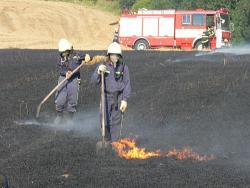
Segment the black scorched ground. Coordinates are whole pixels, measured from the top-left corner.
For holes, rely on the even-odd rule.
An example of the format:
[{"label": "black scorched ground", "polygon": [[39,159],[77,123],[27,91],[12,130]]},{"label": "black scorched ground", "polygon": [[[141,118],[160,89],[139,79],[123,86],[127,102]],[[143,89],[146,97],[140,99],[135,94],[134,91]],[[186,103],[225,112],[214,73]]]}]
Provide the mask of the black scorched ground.
[{"label": "black scorched ground", "polygon": [[[191,147],[195,151],[205,155],[214,155],[216,159],[209,161],[178,160],[170,157],[156,157],[145,160],[130,160],[122,159],[112,152],[103,157],[95,155],[95,145],[98,140],[99,130],[98,120],[99,90],[94,86],[90,84],[90,78],[95,66],[87,66],[82,69],[82,83],[79,96],[78,131],[65,129],[57,130],[49,126],[33,124],[22,125],[14,123],[16,121],[34,118],[37,106],[42,99],[57,83],[57,75],[55,69],[57,58],[57,50],[22,50],[10,49],[0,51],[0,102],[1,106],[0,141],[0,170],[9,177],[11,187],[22,188],[39,187],[43,188],[70,187],[210,187],[250,187],[250,152],[249,148],[250,134],[250,97],[250,55],[217,54],[202,56],[195,56],[197,52],[124,52],[124,60],[129,66],[133,92],[129,101],[129,107],[124,121],[123,137],[129,137],[136,138],[139,146],[144,147],[149,150],[157,150],[166,151],[173,148]],[[53,97],[42,107],[42,117],[46,119],[48,115],[53,117],[54,110]],[[88,52],[92,55],[97,54],[105,54],[105,52]],[[90,130],[88,122],[97,128]]]}]

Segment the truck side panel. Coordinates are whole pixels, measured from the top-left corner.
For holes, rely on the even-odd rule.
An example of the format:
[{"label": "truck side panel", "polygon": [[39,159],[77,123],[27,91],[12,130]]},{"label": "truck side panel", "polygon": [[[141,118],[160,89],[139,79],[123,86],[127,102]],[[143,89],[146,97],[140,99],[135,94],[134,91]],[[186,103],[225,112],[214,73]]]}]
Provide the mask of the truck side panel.
[{"label": "truck side panel", "polygon": [[159,18],[159,37],[174,37],[174,18]]},{"label": "truck side panel", "polygon": [[151,47],[166,46],[173,46],[174,42],[174,18],[172,17],[156,17],[150,18],[144,17],[143,20],[143,37],[147,39],[149,42]]},{"label": "truck side panel", "polygon": [[148,37],[152,36],[153,37],[157,37],[158,35],[158,18],[156,17],[144,17],[143,20],[143,35],[144,37]]},{"label": "truck side panel", "polygon": [[119,32],[120,30],[119,36],[124,37],[138,36],[142,36],[142,18],[140,17],[128,18],[130,17],[125,17],[120,19],[120,27]]}]

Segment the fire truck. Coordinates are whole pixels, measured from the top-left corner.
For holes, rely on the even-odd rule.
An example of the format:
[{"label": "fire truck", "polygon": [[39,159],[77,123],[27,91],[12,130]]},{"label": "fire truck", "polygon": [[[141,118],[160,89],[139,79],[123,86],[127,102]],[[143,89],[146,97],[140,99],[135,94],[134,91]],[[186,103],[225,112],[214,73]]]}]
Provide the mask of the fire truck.
[{"label": "fire truck", "polygon": [[202,33],[207,30],[207,26],[214,26],[215,37],[210,38],[210,47],[211,49],[227,47],[231,46],[231,40],[233,24],[230,23],[229,10],[225,8],[220,9],[215,11],[211,10],[205,10],[201,9],[193,10],[154,10],[140,9],[136,12],[122,12],[119,22],[119,42],[123,45],[139,50],[143,50],[151,48],[167,47],[171,47],[185,49],[195,49],[202,50]]}]

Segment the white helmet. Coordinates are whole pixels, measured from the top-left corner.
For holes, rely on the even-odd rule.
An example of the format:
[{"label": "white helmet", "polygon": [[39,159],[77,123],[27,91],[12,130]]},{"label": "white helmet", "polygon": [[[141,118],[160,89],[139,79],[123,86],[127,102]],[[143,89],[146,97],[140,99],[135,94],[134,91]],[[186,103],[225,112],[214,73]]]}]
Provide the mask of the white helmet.
[{"label": "white helmet", "polygon": [[116,42],[114,42],[110,44],[108,48],[107,55],[112,54],[117,54],[122,55],[122,53],[121,46]]},{"label": "white helmet", "polygon": [[72,45],[68,40],[64,39],[60,39],[59,44],[58,42],[58,46],[59,52],[64,52],[68,50],[71,50],[73,46]]}]

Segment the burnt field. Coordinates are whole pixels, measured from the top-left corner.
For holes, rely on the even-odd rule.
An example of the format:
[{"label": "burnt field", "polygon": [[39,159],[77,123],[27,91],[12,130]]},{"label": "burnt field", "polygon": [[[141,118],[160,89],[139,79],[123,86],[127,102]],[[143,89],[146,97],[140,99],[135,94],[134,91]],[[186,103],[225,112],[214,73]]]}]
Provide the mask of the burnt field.
[{"label": "burnt field", "polygon": [[[43,98],[57,83],[57,75],[55,71],[55,63],[57,59],[57,52],[47,50],[12,50],[0,50],[1,59],[0,64],[0,102],[1,106],[0,111],[0,171],[8,176],[11,187],[21,188],[38,187],[44,188],[75,187],[250,187],[250,114],[250,55],[216,54],[201,56],[197,56],[197,52],[124,52],[124,59],[130,70],[131,83],[133,92],[129,101],[122,132],[122,136],[136,139],[140,147],[144,147],[150,151],[159,149],[163,151],[188,146],[198,153],[205,155],[214,155],[215,159],[210,161],[178,160],[172,157],[156,157],[145,160],[127,160],[119,157],[113,153],[102,156],[96,156],[95,144],[100,138],[98,105],[100,96],[98,88],[90,84],[90,78],[96,65],[86,66],[82,69],[82,83],[80,88],[78,113],[73,123],[55,127],[48,123],[39,124],[34,121],[37,106]],[[41,115],[44,121],[51,121],[54,116],[53,96],[43,107]],[[91,55],[106,53],[91,51]],[[27,120],[25,124],[15,123],[21,120]]]}]

